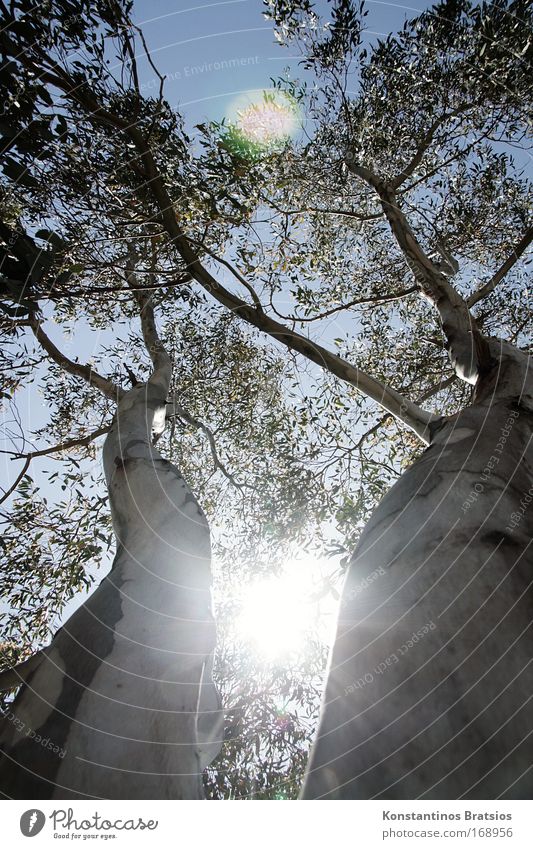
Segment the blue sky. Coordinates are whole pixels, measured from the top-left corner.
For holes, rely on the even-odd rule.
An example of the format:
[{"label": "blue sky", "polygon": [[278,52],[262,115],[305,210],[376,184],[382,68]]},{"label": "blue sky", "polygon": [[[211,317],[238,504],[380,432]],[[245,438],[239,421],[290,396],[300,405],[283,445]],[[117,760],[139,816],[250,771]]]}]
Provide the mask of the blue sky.
[{"label": "blue sky", "polygon": [[[192,0],[136,0],[134,7],[136,21],[142,28],[154,62],[167,79],[165,86],[167,100],[184,112],[188,125],[206,120],[219,120],[227,114],[233,101],[241,94],[250,90],[270,87],[270,78],[280,76],[286,67],[290,68],[294,76],[298,75],[298,57],[291,51],[278,45],[273,36],[272,24],[263,17],[263,3],[259,0],[222,0],[197,3]],[[371,40],[401,27],[404,21],[429,5],[418,0],[408,5],[398,2],[375,2],[367,0],[366,37]],[[140,82],[147,93],[157,91],[155,74],[145,62],[141,64]],[[317,0],[316,9],[327,15],[328,2]]]}]

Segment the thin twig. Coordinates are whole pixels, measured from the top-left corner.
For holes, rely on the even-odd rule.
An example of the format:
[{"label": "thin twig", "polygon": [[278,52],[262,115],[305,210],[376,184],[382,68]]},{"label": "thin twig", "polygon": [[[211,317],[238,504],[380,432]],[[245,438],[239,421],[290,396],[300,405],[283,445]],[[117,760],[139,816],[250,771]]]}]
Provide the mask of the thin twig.
[{"label": "thin twig", "polygon": [[273,308],[277,316],[285,320],[301,323],[313,322],[330,316],[340,311],[350,309],[356,306],[362,306],[368,304],[377,304],[393,302],[400,300],[409,295],[416,293],[419,291],[417,286],[412,286],[405,290],[387,295],[356,299],[352,301],[330,309],[323,312],[314,317],[308,318],[299,317],[294,315],[283,315],[277,309]]},{"label": "thin twig", "polygon": [[467,300],[468,307],[470,308],[490,294],[518,260],[532,242],[533,238],[533,227],[529,227],[524,235],[514,248],[511,254],[489,281],[470,296]]},{"label": "thin twig", "polygon": [[259,298],[255,290],[234,266],[226,260],[206,247],[204,243],[187,236],[187,240],[191,243],[196,244],[210,256],[218,262],[225,266],[233,275],[246,289],[250,294],[255,305],[260,312],[263,312],[263,308]]},{"label": "thin twig", "polygon": [[15,490],[22,479],[25,475],[29,467],[31,462],[31,458],[27,458],[25,462],[22,470],[13,484],[0,499],[0,504],[4,503]]},{"label": "thin twig", "polygon": [[217,450],[215,438],[213,432],[209,427],[189,413],[182,407],[174,402],[169,405],[170,411],[169,416],[175,415],[194,427],[203,431],[208,440],[213,461],[215,468],[221,471],[224,476],[229,480],[231,484],[241,491],[245,488],[253,489],[254,487],[250,484],[238,482],[233,475],[229,472],[220,459]]},{"label": "thin twig", "polygon": [[31,461],[34,458],[62,452],[77,447],[86,446],[99,437],[109,432],[111,425],[106,425],[98,429],[83,437],[73,438],[62,443],[42,449],[22,454],[13,454],[12,459],[20,459],[25,458]]},{"label": "thin twig", "polygon": [[456,374],[451,375],[451,376],[430,388],[420,396],[417,398],[416,403],[423,403],[433,396],[439,392],[444,390],[450,387],[456,382],[458,378]]}]

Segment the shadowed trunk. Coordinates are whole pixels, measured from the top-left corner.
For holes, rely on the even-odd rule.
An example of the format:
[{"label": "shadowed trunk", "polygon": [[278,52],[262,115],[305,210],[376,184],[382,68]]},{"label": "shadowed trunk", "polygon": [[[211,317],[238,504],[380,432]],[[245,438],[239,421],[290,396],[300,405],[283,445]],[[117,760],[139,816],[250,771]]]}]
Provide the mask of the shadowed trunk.
[{"label": "shadowed trunk", "polygon": [[151,434],[155,419],[163,420],[170,370],[156,370],[150,381],[124,394],[104,447],[104,464],[118,549],[111,571],[81,608],[72,615],[42,655],[38,668],[29,674],[3,725],[1,739],[5,754],[0,765],[0,786],[5,796],[17,798],[134,798],[202,799],[202,770],[219,751],[222,726],[219,700],[210,675],[215,639],[210,593],[210,542],[207,521],[177,468],[163,458],[152,445]]},{"label": "shadowed trunk", "polygon": [[531,798],[533,787],[532,751],[533,711],[532,625],[533,531],[533,382],[526,355],[506,344],[489,340],[494,367],[478,384],[475,404],[436,424],[431,445],[382,500],[362,534],[347,575],[318,734],[309,766],[302,798],[480,798]]}]

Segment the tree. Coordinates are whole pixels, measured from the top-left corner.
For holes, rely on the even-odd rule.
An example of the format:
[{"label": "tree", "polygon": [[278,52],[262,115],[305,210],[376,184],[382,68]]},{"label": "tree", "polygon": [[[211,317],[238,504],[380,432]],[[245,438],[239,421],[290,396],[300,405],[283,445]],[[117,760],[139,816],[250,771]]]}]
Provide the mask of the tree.
[{"label": "tree", "polygon": [[[15,724],[6,758],[9,763],[9,787],[14,795],[48,796],[51,791],[93,797],[107,767],[106,792],[109,796],[196,798],[202,796],[202,770],[218,750],[220,737],[220,704],[210,675],[215,641],[210,594],[209,533],[205,516],[176,467],[163,458],[152,445],[152,437],[161,431],[172,373],[171,361],[157,335],[149,296],[139,294],[144,340],[151,354],[154,369],[148,380],[125,392],[109,383],[107,393],[118,400],[117,412],[104,445],[104,465],[118,550],[111,571],[84,605],[68,621],[45,651],[32,657],[24,675],[26,687],[17,701]],[[48,743],[37,748],[28,728]],[[34,331],[46,343],[38,323]],[[140,783],[136,765],[142,766],[143,777]],[[110,712],[110,702],[121,707]],[[50,758],[49,746],[58,757]]]},{"label": "tree", "polygon": [[[323,208],[331,196],[358,201],[356,239],[365,226],[374,270],[399,256],[421,295],[437,314],[454,375],[474,387],[471,403],[437,416],[429,425],[430,445],[381,502],[363,531],[349,565],[319,730],[307,774],[304,798],[529,798],[532,784],[529,757],[531,680],[530,659],[531,551],[531,451],[532,377],[528,350],[492,334],[504,328],[515,291],[509,286],[492,295],[531,241],[524,186],[509,174],[510,158],[496,148],[523,138],[528,84],[525,58],[531,45],[526,8],[520,3],[473,4],[451,0],[434,8],[376,47],[361,69],[360,94],[350,102],[345,91],[351,56],[360,50],[359,20],[352,3],[334,3],[332,24],[323,29],[309,3],[269,3],[281,37],[302,41],[306,59],[325,80],[314,106],[318,130],[305,155],[306,175],[319,187],[312,204]],[[479,271],[489,255],[500,266],[485,284],[475,289]],[[511,339],[517,342],[526,326],[517,321]],[[332,120],[331,104],[337,92],[339,115]],[[405,318],[400,312],[388,325],[393,330]],[[489,299],[485,312],[476,315],[473,308]],[[338,275],[354,276],[346,263]],[[468,262],[473,271],[458,275]],[[316,239],[327,243],[323,228]]]},{"label": "tree", "polygon": [[[5,135],[2,292],[5,333],[11,345],[6,356],[6,399],[36,378],[53,413],[37,434],[48,443],[44,448],[11,452],[24,463],[4,501],[16,492],[4,537],[4,657],[9,667],[47,641],[68,597],[94,580],[93,565],[110,545],[106,500],[90,479],[87,458],[94,440],[106,434],[103,455],[117,547],[113,568],[87,602],[64,625],[47,647],[2,676],[4,689],[24,683],[13,706],[8,704],[3,724],[2,788],[8,796],[107,796],[195,798],[203,794],[200,774],[222,742],[219,705],[210,679],[214,633],[209,606],[209,534],[199,505],[178,471],[151,445],[151,434],[200,490],[205,511],[215,515],[227,484],[239,493],[218,521],[229,523],[234,537],[229,545],[219,527],[218,550],[226,548],[228,561],[241,547],[251,559],[257,538],[274,553],[289,526],[295,534],[306,522],[311,503],[301,504],[308,473],[295,455],[281,386],[286,368],[272,352],[239,330],[231,315],[220,315],[188,286],[192,275],[169,262],[173,245],[162,236],[134,158],[123,173],[123,141],[90,113],[56,89],[61,76],[72,94],[85,80],[112,103],[115,116],[135,114],[134,135],[142,131],[166,161],[186,219],[205,223],[213,214],[211,195],[205,196],[202,168],[195,168],[179,118],[161,98],[146,102],[140,95],[127,5],[51,3],[45,19],[23,3],[5,13],[4,68]],[[47,331],[45,317],[79,329],[80,304],[89,327],[110,331],[99,354],[108,377],[99,373],[99,363],[82,364],[79,346],[71,359]],[[53,505],[27,472],[40,456],[66,455],[67,472],[48,472],[49,483],[59,480],[68,500]],[[126,77],[115,82],[105,64],[118,43]],[[246,482],[237,481],[219,451],[236,455]],[[132,320],[139,316],[152,368],[147,367]],[[162,344],[155,329],[154,305],[167,321]],[[277,475],[270,448],[291,456]],[[240,513],[246,492],[248,512],[238,526],[232,514]],[[28,332],[41,352],[28,356]],[[211,191],[227,185],[227,174],[221,173]],[[259,445],[264,456],[250,457],[250,447]],[[172,426],[162,435],[165,413]],[[43,355],[52,365],[40,372]],[[125,372],[133,388],[123,388]],[[264,380],[256,385],[259,366]],[[277,494],[285,490],[285,507]]]},{"label": "tree", "polygon": [[[198,126],[204,149],[197,154],[180,118],[163,99],[141,96],[130,4],[51,2],[44,22],[22,1],[3,11],[5,143],[2,301],[7,333],[13,336],[11,390],[27,380],[36,358],[22,347],[28,329],[52,362],[70,376],[63,385],[54,367],[43,380],[56,411],[42,434],[70,451],[108,430],[112,403],[119,409],[103,450],[108,484],[134,459],[142,493],[168,479],[171,504],[197,504],[151,442],[145,419],[156,385],[158,409],[205,435],[224,488],[206,483],[201,462],[180,443],[180,467],[190,483],[198,482],[210,523],[222,520],[232,541],[282,550],[287,539],[309,539],[332,514],[346,550],[361,536],[349,566],[317,743],[305,786],[304,796],[524,796],[531,780],[526,770],[528,673],[525,638],[529,625],[525,561],[531,528],[527,509],[532,390],[520,285],[520,260],[529,244],[527,187],[506,150],[521,145],[527,94],[525,4],[444,2],[369,51],[360,49],[364,10],[345,0],[332,4],[332,21],[321,24],[309,2],[268,2],[279,41],[301,41],[308,82],[279,81],[286,98],[305,110],[314,132],[309,143],[253,147],[234,128]],[[73,514],[66,540],[26,475],[34,452],[24,452],[24,463],[12,512],[15,528],[34,528],[30,558],[7,587],[24,612],[11,618],[10,637],[24,623],[42,641],[47,624],[27,599],[44,597],[53,613],[86,576],[78,565],[96,555],[89,528],[107,539],[100,503],[79,491],[80,517]],[[186,786],[154,780],[153,795],[200,796],[198,776],[219,738],[218,707],[211,696],[203,716],[184,684],[178,661],[171,680],[181,680],[185,709],[181,740],[193,754],[193,778]],[[39,306],[51,303],[56,321],[72,322],[79,297],[91,324],[111,332],[107,363],[86,365],[65,355],[43,329]],[[209,670],[214,634],[205,603],[190,638],[202,659],[192,674],[196,694]],[[36,712],[45,653],[14,672],[27,681],[16,702]],[[141,524],[121,486],[110,496],[118,542]],[[345,313],[355,322],[334,351],[315,340],[320,320]],[[40,582],[43,512],[54,532],[52,550],[67,550],[72,573],[49,562]],[[119,334],[135,313],[140,311],[152,373]],[[288,385],[293,360],[279,357],[280,347],[318,365],[299,394]],[[126,428],[140,432],[144,464],[116,449],[123,416]],[[105,789],[88,766],[81,793],[112,796],[123,792],[109,778]],[[77,617],[80,624],[96,603],[108,608],[112,585],[107,578]],[[146,378],[126,393],[122,383],[125,358]],[[202,718],[214,718],[205,757],[199,735]],[[218,379],[228,357],[233,370],[218,388],[206,380],[210,368]],[[403,471],[402,475],[361,533],[375,503]],[[74,468],[62,484],[72,490],[85,475]],[[159,547],[153,536],[140,544],[150,561]],[[153,307],[168,323],[158,343]],[[90,689],[86,679],[73,684],[87,706]],[[108,68],[113,47],[118,48],[120,78]],[[94,654],[99,637],[91,633],[80,650]],[[254,338],[243,324],[274,340],[275,349]],[[169,748],[169,727],[158,728],[157,743]],[[227,397],[240,382],[244,388],[227,413]],[[7,554],[13,558],[21,535],[8,536]],[[22,763],[31,766],[36,751],[27,743]],[[249,425],[268,408],[266,429]],[[151,664],[144,649],[134,654],[135,665]],[[279,298],[292,300],[291,315],[280,313]],[[194,539],[205,559],[205,530]],[[143,793],[133,777],[128,797]],[[234,294],[226,274],[247,293]],[[60,712],[61,694],[46,698]],[[353,100],[347,92],[355,80],[359,93]],[[59,631],[49,654],[66,638]],[[200,350],[209,367],[197,368]],[[168,428],[162,444],[173,450]],[[175,604],[192,603],[189,592]],[[228,492],[239,491],[238,507]]]}]

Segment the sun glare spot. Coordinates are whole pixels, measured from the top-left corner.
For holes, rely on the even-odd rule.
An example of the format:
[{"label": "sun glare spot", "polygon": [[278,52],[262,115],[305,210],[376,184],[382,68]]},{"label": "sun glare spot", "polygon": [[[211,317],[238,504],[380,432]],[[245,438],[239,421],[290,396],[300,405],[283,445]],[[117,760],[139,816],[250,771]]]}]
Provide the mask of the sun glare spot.
[{"label": "sun glare spot", "polygon": [[313,638],[323,638],[327,628],[327,619],[331,617],[335,603],[331,606],[323,603],[326,594],[320,592],[324,582],[320,567],[323,561],[290,561],[280,575],[256,580],[249,584],[242,595],[241,610],[236,622],[237,630],[240,637],[250,644],[268,663],[280,660],[289,655],[300,654],[305,651],[307,641]]}]

